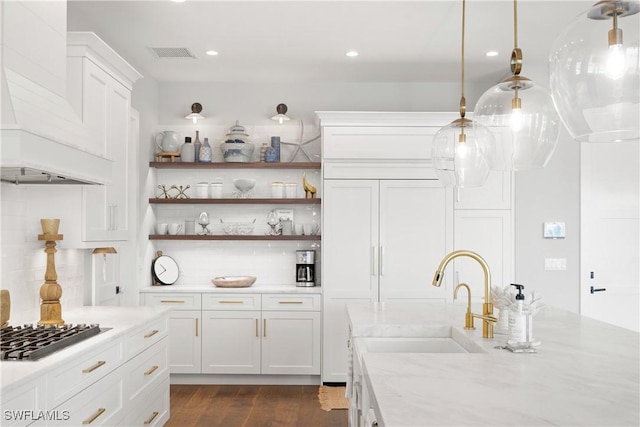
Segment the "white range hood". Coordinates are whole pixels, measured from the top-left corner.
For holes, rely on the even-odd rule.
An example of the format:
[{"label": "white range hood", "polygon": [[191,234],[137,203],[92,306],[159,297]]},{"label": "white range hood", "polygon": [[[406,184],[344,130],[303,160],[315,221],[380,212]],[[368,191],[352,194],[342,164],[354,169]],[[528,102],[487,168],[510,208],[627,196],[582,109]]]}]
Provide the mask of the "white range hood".
[{"label": "white range hood", "polygon": [[113,160],[85,151],[82,145],[90,136],[88,130],[67,99],[30,80],[8,68],[2,68],[2,84],[10,102],[3,101],[3,122],[0,126],[0,162],[1,180],[18,184],[105,184],[111,180]]}]

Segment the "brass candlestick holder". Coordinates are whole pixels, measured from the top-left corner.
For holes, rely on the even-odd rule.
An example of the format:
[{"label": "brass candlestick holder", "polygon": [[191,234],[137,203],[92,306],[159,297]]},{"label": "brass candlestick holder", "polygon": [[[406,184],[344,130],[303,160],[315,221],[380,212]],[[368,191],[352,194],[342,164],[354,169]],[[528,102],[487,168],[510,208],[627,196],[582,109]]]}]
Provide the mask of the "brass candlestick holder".
[{"label": "brass candlestick holder", "polygon": [[56,247],[56,241],[63,240],[63,235],[58,234],[60,219],[40,219],[43,233],[38,235],[38,240],[45,240],[45,252],[47,255],[47,264],[45,274],[45,283],[40,287],[41,307],[41,317],[38,323],[42,325],[63,325],[64,321],[61,316],[62,311],[60,301],[62,294],[62,288],[57,282],[57,274],[55,268],[55,263],[54,254],[57,252]]}]

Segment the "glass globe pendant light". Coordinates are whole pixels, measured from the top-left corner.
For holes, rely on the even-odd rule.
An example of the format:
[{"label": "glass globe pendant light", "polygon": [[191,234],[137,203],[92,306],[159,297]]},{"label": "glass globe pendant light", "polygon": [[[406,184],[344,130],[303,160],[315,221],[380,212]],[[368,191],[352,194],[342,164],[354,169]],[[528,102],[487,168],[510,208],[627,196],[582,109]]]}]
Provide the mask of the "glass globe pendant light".
[{"label": "glass globe pendant light", "polygon": [[572,137],[581,142],[608,142],[640,140],[640,116],[639,19],[640,1],[602,0],[582,14],[559,35],[552,45],[549,56],[551,92],[557,111]]},{"label": "glass globe pendant light", "polygon": [[515,171],[535,169],[544,167],[555,150],[560,129],[560,122],[549,91],[520,74],[522,67],[522,51],[518,48],[517,27],[517,0],[514,0],[514,48],[511,55],[510,66],[512,75],[488,90],[479,98],[474,111],[475,122],[487,126],[496,137],[495,144],[480,146],[492,170]]},{"label": "glass globe pendant light", "polygon": [[489,166],[480,149],[480,144],[493,145],[493,135],[486,127],[479,125],[473,125],[473,121],[465,118],[466,108],[466,100],[464,94],[464,46],[465,24],[465,0],[463,0],[462,9],[461,75],[460,117],[439,130],[434,137],[432,148],[432,157],[437,176],[444,187],[450,187],[465,188],[482,186],[486,180],[489,172]]}]

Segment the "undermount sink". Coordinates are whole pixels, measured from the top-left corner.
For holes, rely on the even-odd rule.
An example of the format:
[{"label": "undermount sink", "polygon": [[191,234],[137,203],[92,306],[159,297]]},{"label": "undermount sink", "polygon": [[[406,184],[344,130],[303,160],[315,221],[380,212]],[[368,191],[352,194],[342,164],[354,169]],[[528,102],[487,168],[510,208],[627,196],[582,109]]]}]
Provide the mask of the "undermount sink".
[{"label": "undermount sink", "polygon": [[355,341],[360,353],[469,353],[485,353],[486,351],[478,344],[453,328],[451,328],[449,336],[425,337],[358,337]]}]

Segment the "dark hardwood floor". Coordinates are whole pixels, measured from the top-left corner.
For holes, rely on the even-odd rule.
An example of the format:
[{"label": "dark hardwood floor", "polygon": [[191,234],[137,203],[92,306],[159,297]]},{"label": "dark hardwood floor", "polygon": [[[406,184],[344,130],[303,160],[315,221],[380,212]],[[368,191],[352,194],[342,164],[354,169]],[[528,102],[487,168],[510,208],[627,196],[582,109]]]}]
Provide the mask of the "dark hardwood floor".
[{"label": "dark hardwood floor", "polygon": [[165,427],[185,427],[192,426],[215,427],[254,427],[258,426],[339,427],[347,426],[347,410],[322,411],[317,396],[319,386],[301,385],[171,385],[171,416]]}]

